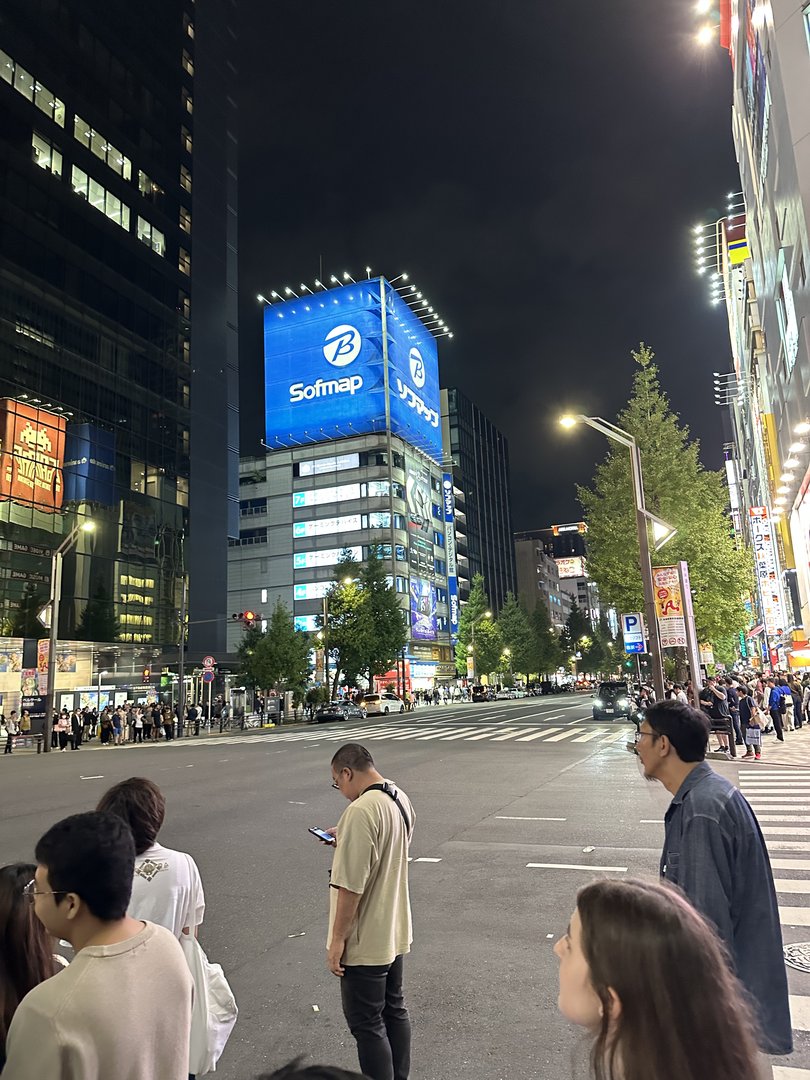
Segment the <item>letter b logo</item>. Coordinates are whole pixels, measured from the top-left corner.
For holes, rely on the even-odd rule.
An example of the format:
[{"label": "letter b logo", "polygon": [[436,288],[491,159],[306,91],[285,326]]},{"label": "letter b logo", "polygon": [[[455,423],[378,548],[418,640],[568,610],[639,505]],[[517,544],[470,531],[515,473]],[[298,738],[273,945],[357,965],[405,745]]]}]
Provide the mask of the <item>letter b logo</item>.
[{"label": "letter b logo", "polygon": [[359,354],[362,343],[361,335],[355,327],[344,323],[332,329],[326,336],[323,347],[324,356],[328,363],[336,367],[345,367],[354,361]]}]

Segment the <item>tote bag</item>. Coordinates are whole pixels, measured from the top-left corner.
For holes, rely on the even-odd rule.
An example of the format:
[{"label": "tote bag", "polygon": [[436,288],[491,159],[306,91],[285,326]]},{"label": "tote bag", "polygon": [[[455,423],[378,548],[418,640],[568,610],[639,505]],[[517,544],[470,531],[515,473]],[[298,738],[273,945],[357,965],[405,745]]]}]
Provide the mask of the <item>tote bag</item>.
[{"label": "tote bag", "polygon": [[197,939],[192,926],[189,934],[181,934],[180,941],[194,984],[194,996],[191,1023],[189,1072],[197,1076],[213,1072],[236,1022],[238,1011],[234,995],[226,979],[221,965],[211,964]]}]

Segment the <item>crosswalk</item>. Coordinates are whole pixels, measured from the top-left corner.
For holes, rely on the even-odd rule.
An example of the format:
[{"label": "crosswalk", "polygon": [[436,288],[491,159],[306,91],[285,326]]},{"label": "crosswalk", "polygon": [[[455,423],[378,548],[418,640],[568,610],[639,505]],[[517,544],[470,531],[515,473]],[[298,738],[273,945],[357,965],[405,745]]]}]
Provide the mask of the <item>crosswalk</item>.
[{"label": "crosswalk", "polygon": [[433,742],[506,743],[533,746],[540,744],[585,744],[590,748],[614,745],[621,747],[628,739],[633,730],[625,724],[599,727],[583,726],[580,721],[566,719],[562,723],[533,726],[502,721],[498,723],[482,723],[460,726],[449,720],[417,724],[410,720],[374,723],[359,726],[335,725],[276,730],[269,734],[223,736],[209,739],[177,741],[175,745],[181,747],[205,745],[212,746],[244,744],[262,740],[270,744],[341,742],[350,741]]},{"label": "crosswalk", "polygon": [[[759,763],[757,767],[740,771],[740,788],[756,814],[770,854],[775,883],[784,943],[788,946],[806,942],[810,937],[810,812],[810,768],[789,767]],[[794,1031],[805,1037],[810,1033],[810,975],[788,966],[791,1013]],[[774,1080],[810,1080],[810,1070],[781,1065],[773,1067]]]}]

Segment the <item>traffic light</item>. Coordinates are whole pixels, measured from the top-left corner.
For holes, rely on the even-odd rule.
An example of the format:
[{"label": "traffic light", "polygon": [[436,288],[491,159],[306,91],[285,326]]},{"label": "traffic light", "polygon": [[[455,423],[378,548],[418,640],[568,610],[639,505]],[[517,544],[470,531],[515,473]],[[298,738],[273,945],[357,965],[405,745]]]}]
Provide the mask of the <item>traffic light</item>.
[{"label": "traffic light", "polygon": [[232,619],[235,620],[241,621],[246,629],[254,628],[257,621],[261,620],[262,616],[259,614],[251,610],[245,610],[247,611],[232,614]]},{"label": "traffic light", "polygon": [[148,681],[151,676],[151,668],[146,666],[143,670],[143,677],[144,681]]}]

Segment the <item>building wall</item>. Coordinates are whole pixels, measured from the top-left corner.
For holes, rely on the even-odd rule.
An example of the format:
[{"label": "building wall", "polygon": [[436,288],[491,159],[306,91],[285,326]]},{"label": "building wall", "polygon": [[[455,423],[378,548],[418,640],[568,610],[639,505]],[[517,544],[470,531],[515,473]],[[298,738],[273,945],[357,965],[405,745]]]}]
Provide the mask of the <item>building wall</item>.
[{"label": "building wall", "polygon": [[479,572],[484,576],[488,596],[494,610],[500,610],[507,593],[516,591],[516,578],[511,518],[511,496],[508,441],[480,409],[457,389],[451,388],[441,392],[444,451],[451,457],[455,485],[463,492],[466,530],[466,556],[468,560],[470,577]]},{"label": "building wall", "polygon": [[541,542],[536,539],[527,538],[515,541],[515,556],[517,576],[517,594],[520,602],[529,615],[536,609],[538,600],[542,599],[546,605],[552,625],[558,631],[564,627],[570,614],[574,602],[569,591],[564,588],[565,582],[561,582],[556,562],[544,550]]}]

